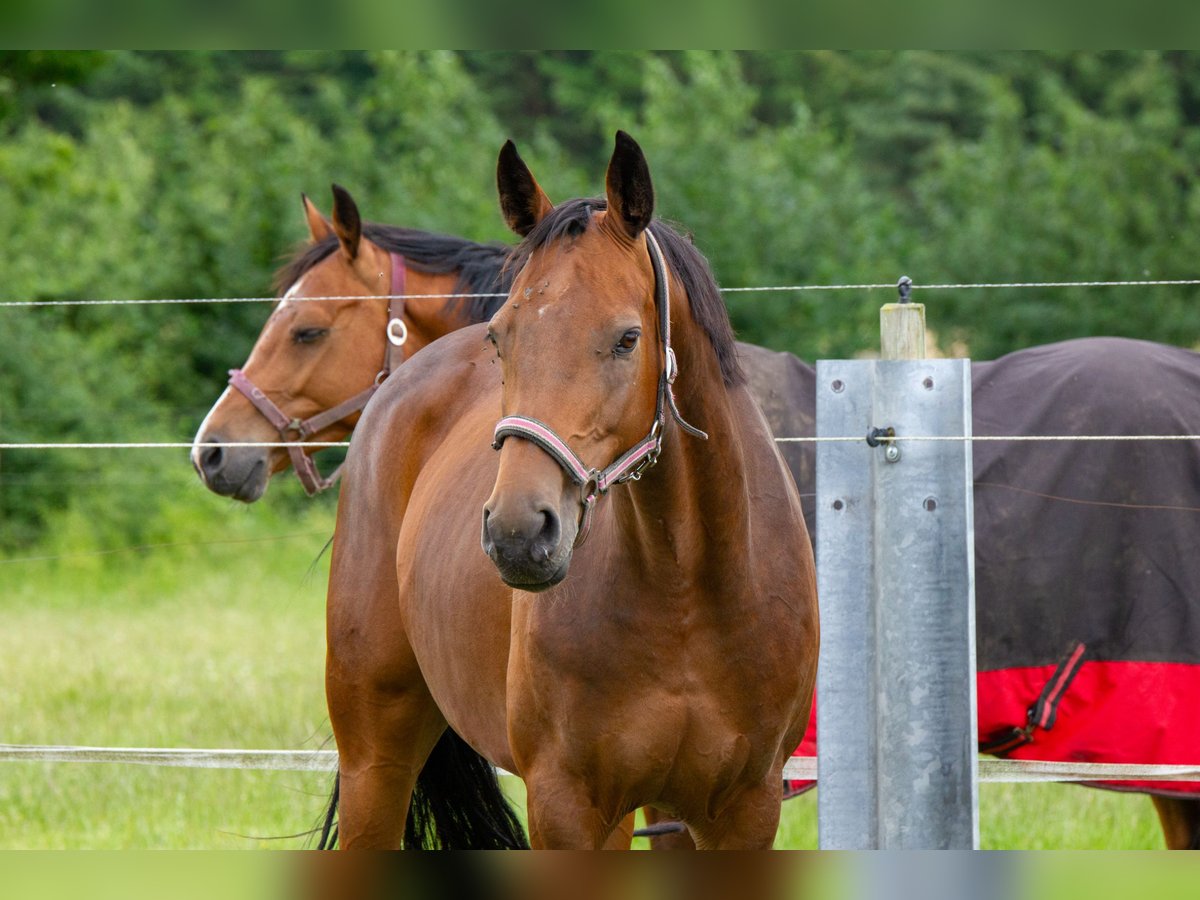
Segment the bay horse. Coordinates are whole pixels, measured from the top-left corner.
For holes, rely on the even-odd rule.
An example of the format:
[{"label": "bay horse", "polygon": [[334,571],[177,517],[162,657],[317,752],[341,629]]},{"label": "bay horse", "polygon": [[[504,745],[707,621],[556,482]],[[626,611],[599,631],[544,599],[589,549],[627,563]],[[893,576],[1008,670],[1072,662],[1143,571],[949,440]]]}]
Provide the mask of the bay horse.
[{"label": "bay horse", "polygon": [[[620,132],[608,171],[606,200],[551,205],[510,143],[501,153],[498,178],[505,219],[523,237],[510,296],[491,324],[495,355],[478,327],[461,330],[416,356],[386,381],[358,424],[339,501],[329,588],[327,690],[340,759],[340,838],[346,847],[517,843],[503,804],[483,796],[480,780],[445,777],[450,768],[502,766],[526,779],[533,846],[599,847],[634,808],[651,804],[683,819],[700,847],[771,846],[778,820],[783,766],[806,726],[814,681],[818,632],[812,553],[796,490],[742,379],[724,305],[702,257],[670,228],[652,220],[653,193],[645,157],[632,139]],[[707,441],[691,436],[688,419],[704,425]],[[584,491],[570,463],[585,467]]]}]

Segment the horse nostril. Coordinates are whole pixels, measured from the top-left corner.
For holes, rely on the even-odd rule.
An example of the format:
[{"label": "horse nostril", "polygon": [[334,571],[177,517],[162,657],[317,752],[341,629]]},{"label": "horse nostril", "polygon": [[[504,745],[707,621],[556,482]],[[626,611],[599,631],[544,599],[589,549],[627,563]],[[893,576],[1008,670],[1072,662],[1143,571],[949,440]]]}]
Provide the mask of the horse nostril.
[{"label": "horse nostril", "polygon": [[560,521],[556,513],[550,509],[544,509],[540,511],[543,520],[542,526],[530,549],[531,556],[537,562],[543,562],[549,559],[554,550],[556,550],[560,541],[561,533]]},{"label": "horse nostril", "polygon": [[495,543],[494,539],[490,532],[489,527],[490,510],[485,505],[482,515],[482,531],[481,542],[484,552],[491,553]]},{"label": "horse nostril", "polygon": [[200,457],[201,465],[205,473],[210,474],[214,473],[222,467],[224,460],[224,449],[220,446],[212,446],[204,449]]}]

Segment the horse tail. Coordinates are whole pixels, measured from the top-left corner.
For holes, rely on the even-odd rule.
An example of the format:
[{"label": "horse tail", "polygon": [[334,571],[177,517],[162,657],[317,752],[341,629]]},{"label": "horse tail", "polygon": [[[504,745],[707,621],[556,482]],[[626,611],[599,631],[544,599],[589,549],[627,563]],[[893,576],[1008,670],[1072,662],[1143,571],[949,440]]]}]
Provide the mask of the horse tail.
[{"label": "horse tail", "polygon": [[[519,819],[502,792],[494,768],[451,729],[447,729],[436,744],[418,777],[411,800],[405,831],[405,846],[410,849],[528,849],[528,842]],[[340,775],[336,774],[317,849],[335,849],[338,839],[337,816],[340,788]]]},{"label": "horse tail", "polygon": [[340,778],[340,773],[335,773],[335,778],[328,807],[321,830],[321,835],[317,846],[319,850],[333,850],[337,843],[338,833],[336,819],[339,800]]},{"label": "horse tail", "polygon": [[436,744],[419,775],[412,796],[405,831],[405,847],[412,849],[528,849],[528,841],[519,818],[502,792],[495,769],[451,729],[447,728]]}]

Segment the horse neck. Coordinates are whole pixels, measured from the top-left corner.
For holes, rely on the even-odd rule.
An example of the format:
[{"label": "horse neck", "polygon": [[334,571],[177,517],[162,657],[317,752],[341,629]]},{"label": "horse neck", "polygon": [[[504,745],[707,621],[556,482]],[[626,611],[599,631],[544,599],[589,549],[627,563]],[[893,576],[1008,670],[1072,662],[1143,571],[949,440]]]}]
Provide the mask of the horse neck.
[{"label": "horse neck", "polygon": [[679,361],[679,373],[675,386],[677,404],[684,420],[708,433],[708,440],[689,435],[667,414],[662,451],[657,464],[646,472],[642,480],[614,488],[611,495],[625,551],[643,558],[648,571],[695,573],[705,568],[711,558],[729,558],[729,550],[745,544],[748,525],[743,449],[733,403],[725,386],[716,355],[706,334],[692,319],[684,295],[673,304],[672,343]]},{"label": "horse neck", "polygon": [[414,345],[410,350],[412,352],[443,336],[471,324],[459,299],[446,296],[420,296],[438,294],[451,294],[457,291],[458,273],[432,274],[408,269],[406,293],[412,298],[406,301],[405,312],[409,324],[410,340]]}]

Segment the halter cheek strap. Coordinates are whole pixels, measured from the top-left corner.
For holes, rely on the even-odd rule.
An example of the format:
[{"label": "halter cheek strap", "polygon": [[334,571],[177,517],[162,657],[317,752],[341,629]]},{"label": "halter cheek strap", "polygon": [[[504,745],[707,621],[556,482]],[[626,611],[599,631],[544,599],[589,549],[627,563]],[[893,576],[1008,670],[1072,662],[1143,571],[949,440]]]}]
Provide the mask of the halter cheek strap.
[{"label": "halter cheek strap", "polygon": [[[288,416],[239,369],[230,370],[228,384],[241,392],[277,430],[285,442],[293,432],[297,441],[302,442],[324,429],[363,409],[382,383],[402,360],[396,357],[407,338],[407,328],[403,319],[405,304],[406,268],[404,256],[389,253],[391,261],[391,284],[383,366],[370,386],[339,404],[303,420]],[[307,494],[312,496],[329,488],[340,478],[341,465],[327,477],[322,477],[312,457],[304,453],[301,446],[288,446],[288,451],[293,467]]]},{"label": "halter cheek strap", "polygon": [[582,513],[574,546],[580,546],[587,538],[596,501],[615,484],[639,480],[644,472],[656,463],[660,453],[668,413],[686,432],[705,440],[708,434],[686,423],[678,411],[672,387],[678,372],[677,361],[670,342],[669,283],[661,250],[653,234],[648,228],[645,233],[655,279],[655,300],[658,311],[663,353],[657,396],[655,417],[647,436],[602,470],[589,467],[550,426],[534,418],[518,415],[507,416],[499,421],[494,429],[493,448],[499,450],[507,437],[516,436],[530,441],[549,454],[581,489]]}]

